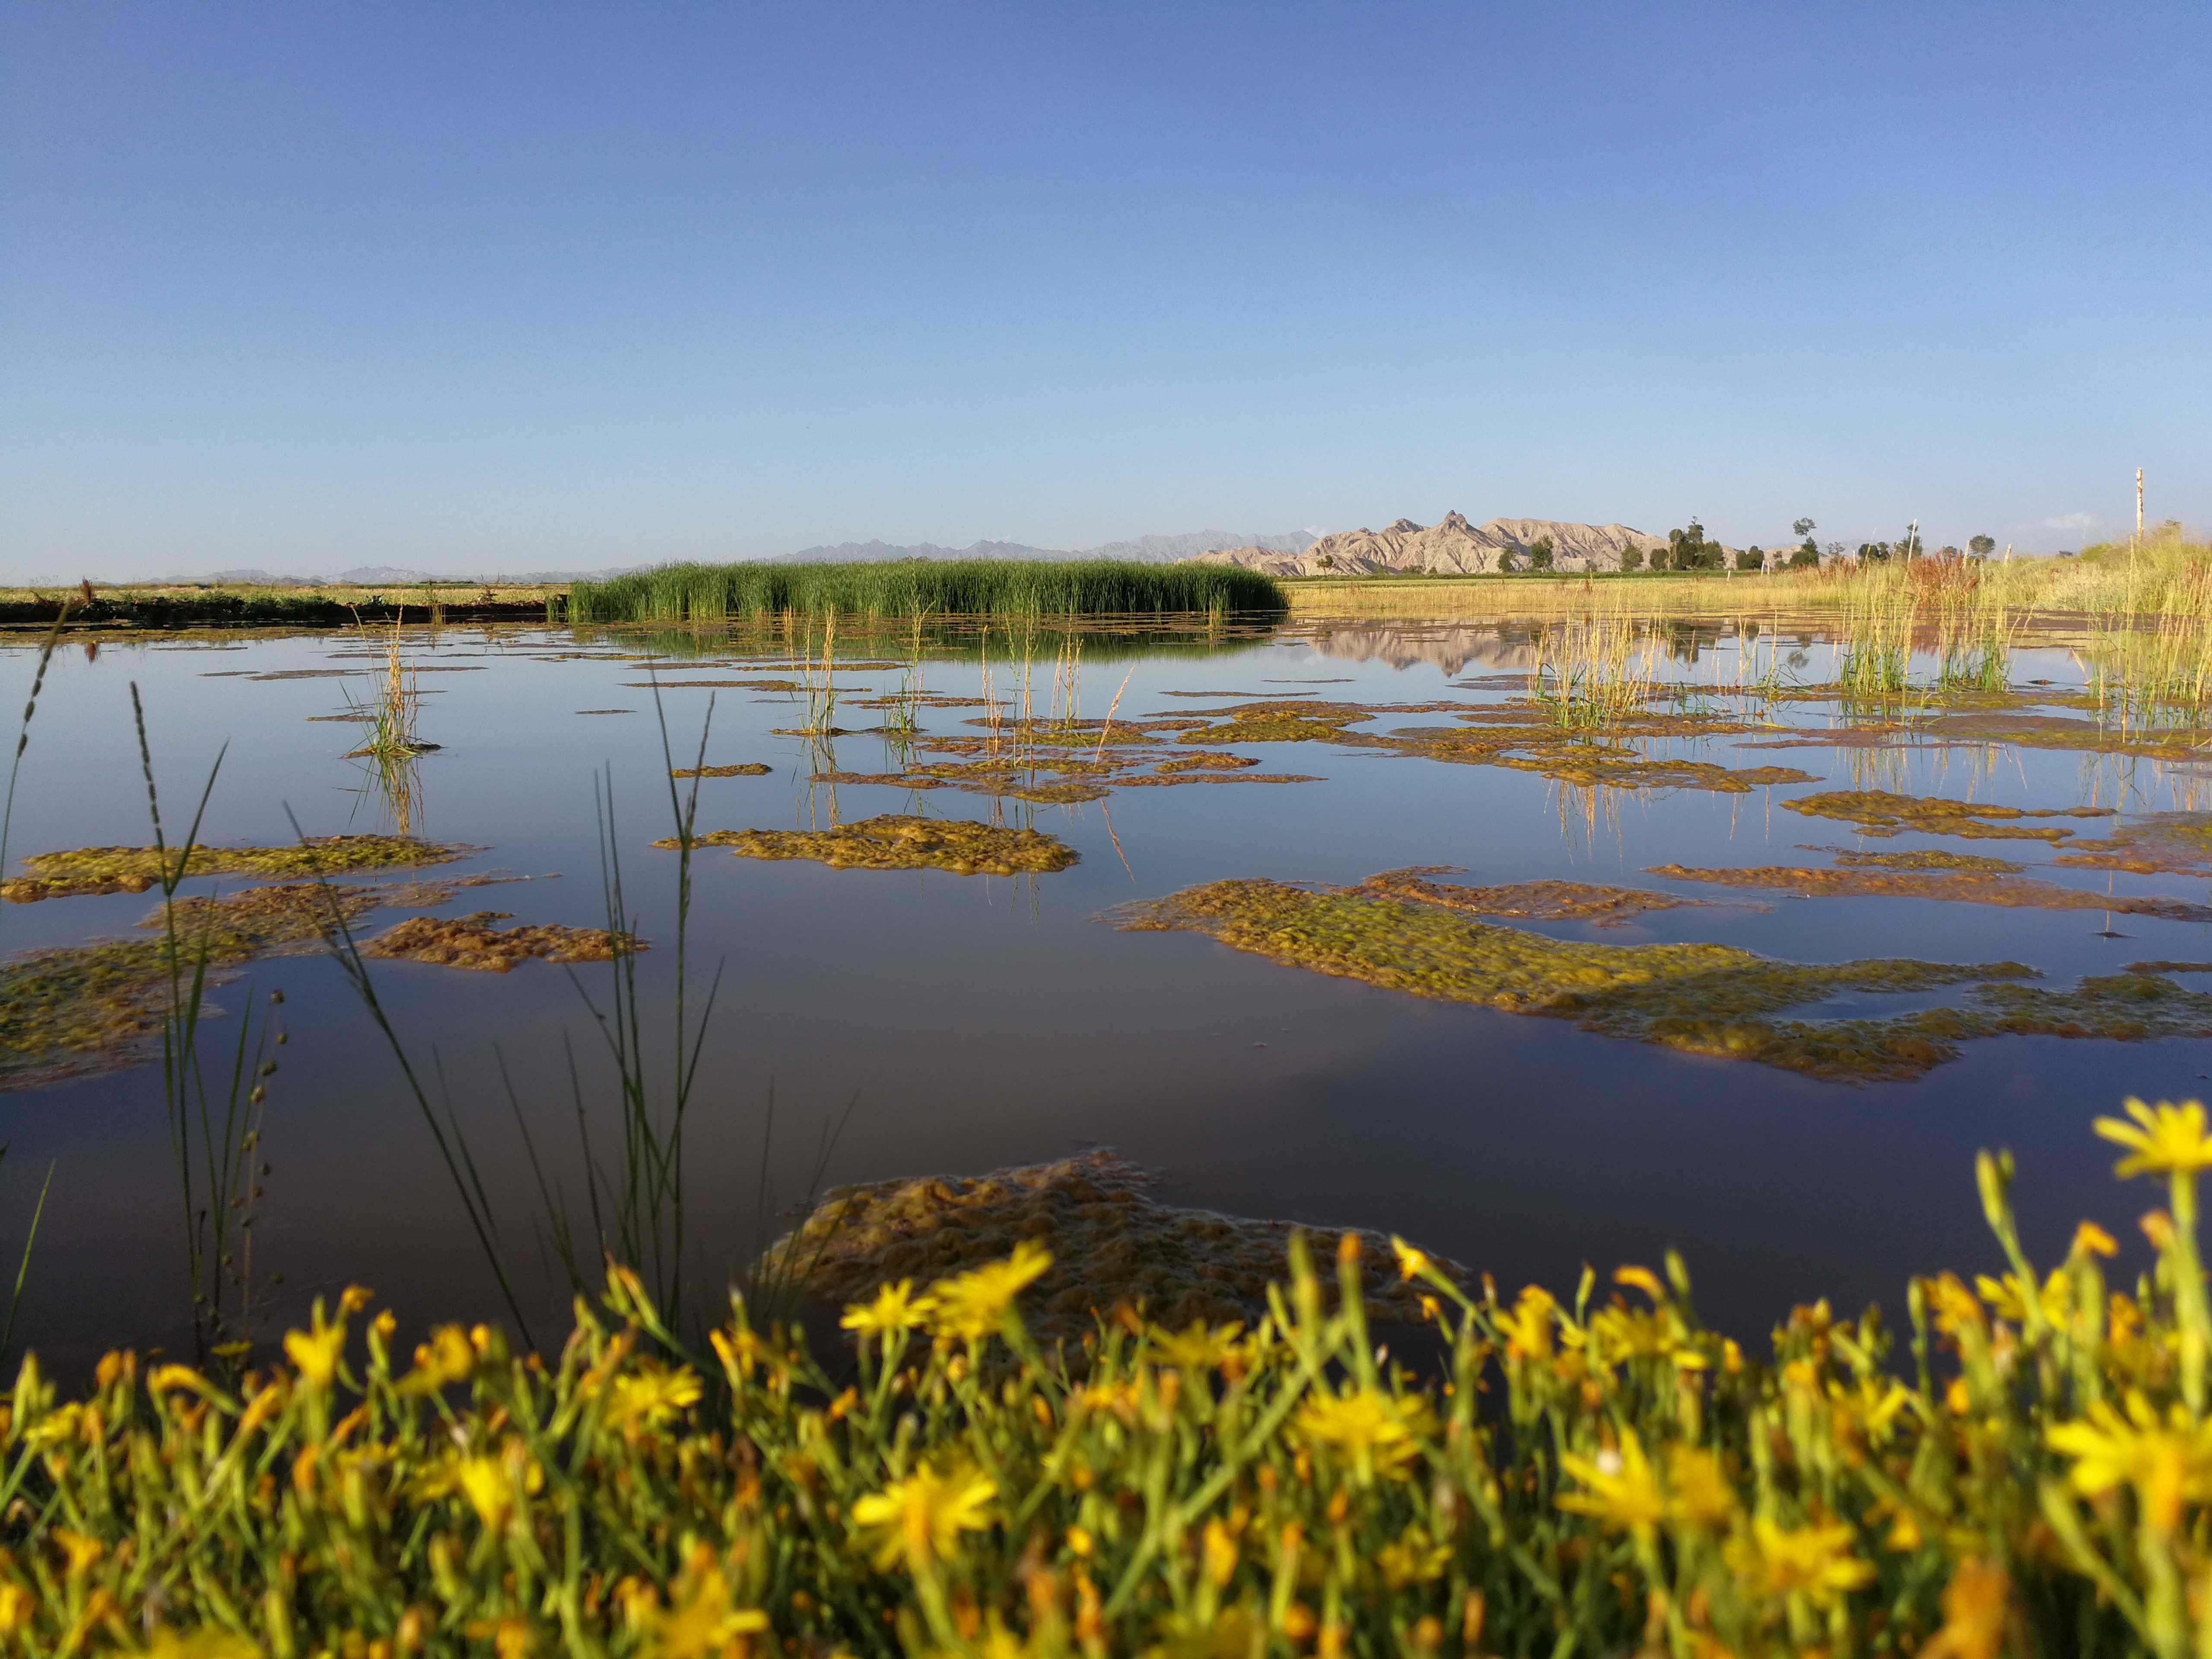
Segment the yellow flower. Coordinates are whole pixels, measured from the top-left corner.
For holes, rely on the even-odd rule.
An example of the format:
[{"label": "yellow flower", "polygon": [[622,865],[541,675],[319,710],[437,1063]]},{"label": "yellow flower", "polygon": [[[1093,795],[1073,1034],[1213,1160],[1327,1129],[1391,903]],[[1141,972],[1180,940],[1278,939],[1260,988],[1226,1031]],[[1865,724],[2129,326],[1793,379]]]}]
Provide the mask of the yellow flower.
[{"label": "yellow flower", "polygon": [[1298,1431],[1309,1443],[1328,1449],[1349,1464],[1356,1484],[1365,1486],[1378,1474],[1400,1479],[1419,1454],[1419,1437],[1432,1431],[1433,1421],[1427,1402],[1418,1395],[1392,1396],[1369,1387],[1340,1395],[1317,1391],[1299,1409],[1296,1420]]},{"label": "yellow flower", "polygon": [[961,1532],[986,1530],[992,1523],[988,1508],[997,1492],[994,1480],[970,1468],[955,1468],[941,1474],[925,1466],[879,1492],[860,1498],[852,1507],[852,1519],[866,1535],[877,1571],[885,1571],[902,1559],[910,1571],[919,1571],[955,1553]]},{"label": "yellow flower", "polygon": [[2164,1101],[2151,1108],[2136,1097],[2123,1103],[2134,1124],[2113,1118],[2098,1118],[2093,1126],[2099,1135],[2134,1151],[2115,1165],[2115,1175],[2124,1179],[2139,1174],[2190,1174],[2212,1166],[2212,1138],[2206,1134],[2206,1112],[2201,1102],[2189,1101],[2178,1107]]},{"label": "yellow flower", "polygon": [[27,1626],[39,1603],[38,1598],[33,1591],[20,1584],[0,1581],[0,1636],[6,1636]]},{"label": "yellow flower", "polygon": [[2069,1255],[2076,1256],[2093,1254],[2108,1258],[2116,1255],[2118,1246],[2110,1234],[2093,1222],[2084,1221],[2078,1225]]},{"label": "yellow flower", "polygon": [[1170,1333],[1156,1327],[1150,1328],[1147,1356],[1154,1364],[1203,1374],[1238,1352],[1238,1340],[1244,1327],[1237,1321],[1210,1328],[1202,1321],[1194,1320],[1181,1333]]},{"label": "yellow flower", "polygon": [[1666,1300],[1665,1291],[1656,1276],[1649,1269],[1639,1266],[1629,1265],[1616,1269],[1613,1277],[1615,1284],[1642,1290],[1656,1303]]},{"label": "yellow flower", "polygon": [[542,1471],[531,1461],[519,1443],[511,1441],[502,1455],[453,1454],[418,1477],[416,1488],[418,1497],[429,1499],[458,1495],[467,1500],[487,1530],[499,1530],[514,1509],[514,1483],[519,1477],[527,1491],[536,1492],[543,1483]]},{"label": "yellow flower", "polygon": [[734,1637],[766,1632],[770,1625],[765,1613],[756,1608],[732,1608],[728,1582],[715,1565],[712,1549],[703,1544],[694,1547],[685,1570],[672,1588],[670,1607],[664,1612],[653,1606],[649,1591],[628,1604],[635,1624],[644,1634],[640,1659],[707,1659],[721,1654]]},{"label": "yellow flower", "polygon": [[82,1576],[100,1559],[106,1551],[106,1547],[101,1540],[63,1527],[56,1527],[51,1534],[54,1542],[59,1546],[65,1558],[65,1571],[67,1577],[73,1579]]},{"label": "yellow flower", "polygon": [[1561,1469],[1589,1490],[1557,1498],[1556,1506],[1565,1511],[1589,1516],[1647,1540],[1668,1511],[1667,1501],[1636,1434],[1625,1431],[1620,1448],[1594,1460],[1566,1453],[1560,1456]]},{"label": "yellow flower", "polygon": [[83,1426],[86,1414],[82,1403],[70,1402],[58,1407],[41,1418],[25,1432],[25,1440],[33,1445],[51,1444],[76,1438]]},{"label": "yellow flower", "polygon": [[1402,1238],[1394,1235],[1391,1240],[1393,1249],[1398,1262],[1401,1279],[1409,1281],[1417,1277],[1425,1277],[1432,1269],[1432,1259],[1425,1252],[1407,1243]]},{"label": "yellow flower", "polygon": [[843,1328],[884,1338],[921,1327],[936,1305],[929,1296],[915,1297],[911,1279],[881,1285],[872,1303],[848,1304],[840,1322]]},{"label": "yellow flower", "polygon": [[979,1342],[999,1330],[1018,1293],[1050,1268],[1053,1259],[1048,1250],[1028,1239],[1018,1243],[1011,1257],[936,1283],[930,1292],[936,1304],[932,1327],[939,1335]]},{"label": "yellow flower", "polygon": [[158,1401],[162,1395],[173,1389],[183,1388],[204,1394],[209,1386],[204,1378],[191,1366],[173,1363],[155,1366],[147,1377],[146,1387],[149,1397]]},{"label": "yellow flower", "polygon": [[346,1332],[344,1322],[324,1324],[319,1303],[313,1333],[292,1330],[283,1340],[283,1350],[309,1388],[319,1390],[329,1389],[345,1347]]},{"label": "yellow flower", "polygon": [[635,1370],[617,1376],[609,1386],[605,1422],[617,1429],[635,1425],[655,1427],[697,1401],[703,1392],[699,1378],[686,1368],[665,1369],[650,1362],[641,1362]]},{"label": "yellow flower", "polygon": [[400,1385],[403,1392],[428,1395],[469,1376],[476,1366],[477,1352],[467,1334],[458,1325],[449,1324],[434,1328],[428,1341],[414,1349],[414,1369]]},{"label": "yellow flower", "polygon": [[1553,1320],[1557,1301],[1547,1291],[1533,1285],[1523,1289],[1513,1310],[1499,1315],[1497,1322],[1507,1342],[1507,1352],[1509,1358],[1540,1359],[1549,1357],[1553,1348]]},{"label": "yellow flower", "polygon": [[[2008,1273],[1997,1279],[1978,1274],[1975,1285],[1983,1300],[1988,1303],[1999,1317],[2024,1324],[2027,1316],[2027,1301],[2017,1275]],[[2073,1283],[2063,1269],[2053,1269],[2036,1299],[2045,1319],[2055,1324],[2063,1324],[2070,1312]]]},{"label": "yellow flower", "polygon": [[1686,1524],[1715,1531],[1725,1527],[1735,1514],[1735,1500],[1717,1459],[1710,1451],[1677,1443],[1668,1448],[1668,1459],[1670,1517]]},{"label": "yellow flower", "polygon": [[2164,1425],[2142,1393],[2131,1390],[2125,1400],[2125,1416],[2101,1401],[2089,1407],[2086,1420],[2058,1424],[2045,1432],[2051,1449],[2076,1460],[2069,1480],[2077,1492],[2094,1498],[2124,1483],[2135,1487],[2147,1522],[2158,1531],[2170,1534],[2178,1526],[2185,1501],[2205,1499],[2212,1486],[2212,1424],[2191,1427],[2183,1407],[2176,1403]]},{"label": "yellow flower", "polygon": [[1875,1570],[1852,1554],[1853,1529],[1846,1523],[1834,1523],[1787,1529],[1762,1516],[1753,1520],[1750,1532],[1730,1540],[1723,1551],[1729,1565],[1750,1593],[1769,1600],[1800,1595],[1816,1607],[1826,1609],[1840,1596],[1872,1581]]}]

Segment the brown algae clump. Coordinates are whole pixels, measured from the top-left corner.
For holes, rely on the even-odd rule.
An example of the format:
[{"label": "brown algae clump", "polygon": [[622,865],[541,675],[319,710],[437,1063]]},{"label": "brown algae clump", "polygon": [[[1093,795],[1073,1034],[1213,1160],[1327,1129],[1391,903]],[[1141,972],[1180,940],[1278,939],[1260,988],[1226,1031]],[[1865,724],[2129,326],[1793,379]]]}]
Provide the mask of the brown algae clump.
[{"label": "brown algae clump", "polygon": [[1918,871],[1944,870],[1969,871],[2001,874],[2018,874],[2028,867],[2020,863],[1993,856],[1936,849],[1895,852],[1876,852],[1809,848],[1805,850],[1833,850],[1836,864],[1848,867]]},{"label": "brown algae clump", "polygon": [[1433,881],[1429,877],[1447,872],[1443,867],[1419,866],[1372,876],[1352,891],[1409,900],[1471,914],[1544,921],[1587,920],[1599,926],[1620,926],[1639,913],[1707,905],[1707,902],[1655,891],[1549,879],[1479,888]]},{"label": "brown algae clump", "polygon": [[2085,806],[2041,810],[2027,810],[1932,797],[1915,797],[1880,791],[1826,791],[1781,802],[1791,811],[1855,823],[1864,834],[1887,837],[1903,831],[1981,838],[2037,839],[2053,842],[2067,839],[2074,832],[2063,828],[2027,824],[2022,820],[2061,817],[2099,817],[2113,816],[2112,809]]},{"label": "brown algae clump", "polygon": [[773,769],[766,763],[752,763],[727,765],[672,769],[670,776],[678,779],[711,778],[769,775]]},{"label": "brown algae clump", "polygon": [[490,924],[512,918],[510,913],[486,911],[452,919],[420,917],[404,921],[361,947],[362,956],[420,962],[459,969],[507,973],[519,962],[534,957],[562,963],[608,961],[648,948],[644,942],[604,929],[580,928],[552,924],[526,925],[501,931]]},{"label": "brown algae clump", "polygon": [[2075,842],[2056,862],[2065,865],[2142,873],[2212,874],[2212,813],[2176,811],[2150,815],[2118,825],[2106,841]]},{"label": "brown algae clump", "polygon": [[[906,869],[933,868],[963,875],[1047,873],[1066,869],[1079,860],[1077,853],[1049,834],[1032,830],[1013,830],[973,821],[931,819],[910,815],[884,815],[859,823],[818,830],[765,830],[717,831],[695,838],[694,846],[728,846],[740,856],[771,860],[804,859],[822,861],[833,868]],[[654,842],[654,847],[673,849],[680,844],[672,838]]]},{"label": "brown algae clump", "polygon": [[[1018,1240],[1035,1240],[1052,1252],[1053,1267],[1022,1300],[1023,1318],[1032,1334],[1046,1340],[1079,1340],[1120,1304],[1127,1304],[1162,1327],[1181,1329],[1191,1322],[1256,1323],[1267,1310],[1267,1286],[1280,1278],[1292,1223],[1243,1218],[1162,1205],[1151,1196],[1153,1175],[1107,1148],[1054,1163],[1005,1169],[978,1176],[927,1176],[832,1188],[799,1228],[774,1246],[763,1267],[835,1303],[866,1301],[884,1283],[909,1279],[922,1286],[1006,1256]],[[1365,1291],[1370,1318],[1412,1323],[1422,1320],[1419,1289],[1392,1275]],[[1325,1261],[1340,1248],[1340,1230],[1305,1229],[1315,1257]],[[1389,1262],[1392,1247],[1382,1235],[1356,1233],[1369,1261]],[[1432,1257],[1449,1276],[1465,1280],[1465,1269]]]},{"label": "brown algae clump", "polygon": [[1161,762],[1155,769],[1158,774],[1169,775],[1195,770],[1225,770],[1257,766],[1260,763],[1258,758],[1213,752],[1202,752],[1194,754],[1176,755]]},{"label": "brown algae clump", "polygon": [[[443,862],[480,849],[428,842],[402,836],[346,835],[317,837],[283,846],[229,848],[192,846],[183,874],[189,876],[240,874],[276,878],[326,875],[375,868]],[[68,896],[145,891],[161,882],[166,870],[175,869],[179,850],[127,847],[99,847],[36,854],[23,860],[27,875],[0,882],[0,898],[20,903]]]},{"label": "brown algae clump", "polygon": [[[2212,999],[2142,975],[2088,982],[2073,994],[1991,983],[2031,978],[2034,970],[2015,963],[1964,966],[1891,958],[1809,965],[1775,961],[1735,947],[1705,944],[1611,945],[1565,941],[1471,920],[1434,905],[1345,890],[1316,891],[1265,879],[1216,882],[1110,913],[1109,919],[1127,929],[1194,931],[1279,962],[1428,997],[1576,1020],[1587,1030],[1714,1056],[1752,1060],[1822,1078],[1847,1080],[1916,1076],[1956,1055],[1961,1039],[2002,1033],[2135,1038],[2152,1035],[2212,1035]],[[1991,1006],[1939,1009],[1879,1019],[1789,1019],[1778,1017],[1846,992],[1914,992],[1972,983]]]},{"label": "brown algae clump", "polygon": [[1702,869],[1673,865],[1650,867],[1647,872],[1670,879],[1781,890],[1803,896],[1896,896],[2019,908],[2106,911],[2189,921],[2212,921],[2212,907],[2167,897],[2101,894],[2031,878],[1969,870],[1832,868],[1774,866]]}]

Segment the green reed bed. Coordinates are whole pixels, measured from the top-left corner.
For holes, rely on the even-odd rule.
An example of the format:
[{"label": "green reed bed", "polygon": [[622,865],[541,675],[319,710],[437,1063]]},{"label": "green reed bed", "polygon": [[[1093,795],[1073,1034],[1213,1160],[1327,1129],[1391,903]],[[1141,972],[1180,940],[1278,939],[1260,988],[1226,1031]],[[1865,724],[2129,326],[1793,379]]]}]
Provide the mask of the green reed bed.
[{"label": "green reed bed", "polygon": [[712,621],[781,615],[899,617],[951,614],[1043,617],[1122,614],[1274,614],[1286,608],[1281,591],[1272,578],[1224,566],[1155,565],[1116,562],[904,561],[886,563],[673,564],[600,582],[578,582],[570,594],[569,615],[575,621],[625,622]]}]

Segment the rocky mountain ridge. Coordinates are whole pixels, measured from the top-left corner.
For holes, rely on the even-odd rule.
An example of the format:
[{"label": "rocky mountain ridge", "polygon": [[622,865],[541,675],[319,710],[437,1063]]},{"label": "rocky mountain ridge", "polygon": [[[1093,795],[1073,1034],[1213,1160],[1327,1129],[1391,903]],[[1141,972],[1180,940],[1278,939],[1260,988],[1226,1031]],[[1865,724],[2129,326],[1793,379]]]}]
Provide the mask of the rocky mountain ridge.
[{"label": "rocky mountain ridge", "polygon": [[[1527,518],[1496,518],[1478,527],[1455,511],[1428,527],[1402,518],[1381,531],[1361,528],[1323,537],[1294,553],[1253,545],[1211,550],[1199,556],[1198,562],[1234,564],[1277,576],[1346,575],[1420,573],[1481,574],[1498,571],[1501,559],[1511,555],[1514,568],[1529,569],[1531,550],[1548,542],[1553,570],[1566,574],[1619,571],[1625,553],[1633,548],[1647,565],[1653,553],[1668,550],[1668,538],[1616,523],[1601,526]],[[1731,562],[1737,550],[1727,549]]]}]

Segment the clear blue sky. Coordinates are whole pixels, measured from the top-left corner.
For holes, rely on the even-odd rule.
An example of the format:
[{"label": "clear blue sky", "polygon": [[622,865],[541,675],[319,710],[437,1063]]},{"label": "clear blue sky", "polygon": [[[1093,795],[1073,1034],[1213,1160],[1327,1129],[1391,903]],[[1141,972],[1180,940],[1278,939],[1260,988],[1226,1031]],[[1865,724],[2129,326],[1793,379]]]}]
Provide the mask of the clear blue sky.
[{"label": "clear blue sky", "polygon": [[1728,540],[1775,542],[1801,513],[1853,543],[1921,518],[1932,544],[1984,531],[2030,549],[2077,545],[2130,516],[2133,468],[2148,470],[2152,515],[2212,521],[2212,10],[2204,6],[1136,4],[210,3],[11,3],[0,9],[0,575],[48,579],[389,562],[464,572],[769,554],[842,538],[1084,544],[1153,530],[1340,528],[1461,511],[1672,526],[1696,514]]}]

